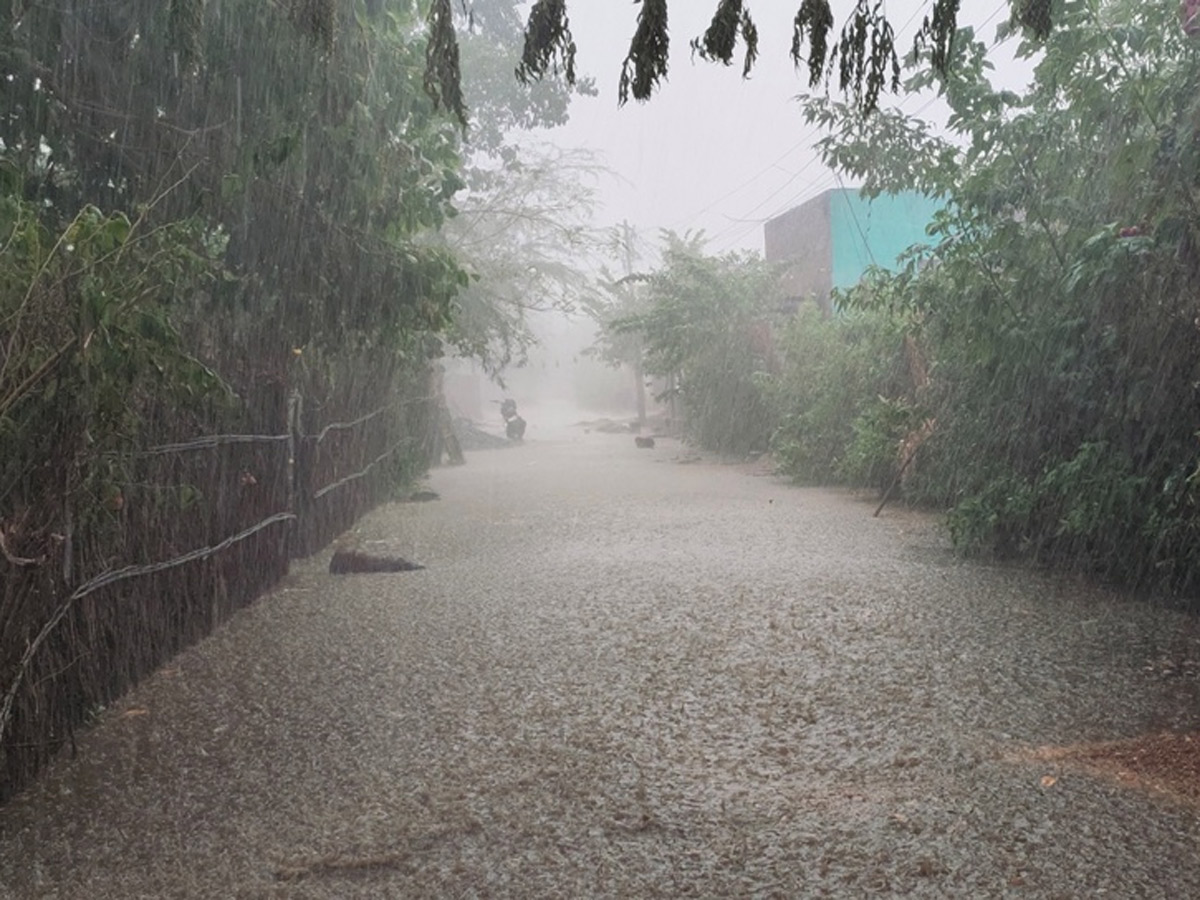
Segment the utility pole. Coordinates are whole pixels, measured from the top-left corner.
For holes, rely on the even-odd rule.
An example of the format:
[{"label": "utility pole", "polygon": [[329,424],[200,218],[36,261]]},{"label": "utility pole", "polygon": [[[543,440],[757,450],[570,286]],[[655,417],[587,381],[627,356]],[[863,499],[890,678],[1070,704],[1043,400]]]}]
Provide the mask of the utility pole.
[{"label": "utility pole", "polygon": [[[646,421],[646,399],[642,341],[640,335],[636,337],[636,345],[632,365],[635,382],[635,394],[638,425],[643,426]],[[632,226],[626,220],[621,223],[621,239],[624,267],[626,279],[633,275],[633,245],[634,235]],[[623,289],[631,292],[636,290],[631,280],[626,281]]]}]

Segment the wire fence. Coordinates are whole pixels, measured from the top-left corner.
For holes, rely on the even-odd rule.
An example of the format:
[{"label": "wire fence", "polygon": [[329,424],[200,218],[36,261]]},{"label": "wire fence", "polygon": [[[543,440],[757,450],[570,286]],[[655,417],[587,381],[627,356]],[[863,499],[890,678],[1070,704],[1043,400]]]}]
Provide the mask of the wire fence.
[{"label": "wire fence", "polygon": [[54,529],[22,529],[22,518],[9,510],[0,530],[0,803],[18,791],[57,753],[74,746],[74,732],[94,714],[172,656],[206,634],[285,575],[289,559],[312,554],[425,468],[437,438],[437,392],[414,391],[408,396],[396,395],[363,413],[320,424],[314,421],[325,410],[294,392],[286,403],[286,432],[258,434],[213,434],[99,455],[87,464],[120,473],[119,486],[102,509],[63,496]]}]

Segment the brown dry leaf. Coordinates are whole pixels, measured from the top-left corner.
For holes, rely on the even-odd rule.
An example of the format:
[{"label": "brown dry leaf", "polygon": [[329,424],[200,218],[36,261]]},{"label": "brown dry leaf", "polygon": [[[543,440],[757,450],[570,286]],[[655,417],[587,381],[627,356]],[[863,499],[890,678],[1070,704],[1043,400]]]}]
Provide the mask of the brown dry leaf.
[{"label": "brown dry leaf", "polygon": [[1032,748],[1010,758],[1015,762],[1029,761],[1079,767],[1087,773],[1111,780],[1120,785],[1164,795],[1168,798],[1196,805],[1200,803],[1200,732],[1186,733],[1149,733],[1128,739]]},{"label": "brown dry leaf", "polygon": [[1050,775],[1045,775],[1041,777],[1040,783],[1043,788],[1048,788],[1054,786],[1057,781],[1057,777]]},{"label": "brown dry leaf", "polygon": [[146,715],[148,715],[148,709],[141,707],[131,707],[123,712],[121,715],[122,718],[128,718]]}]

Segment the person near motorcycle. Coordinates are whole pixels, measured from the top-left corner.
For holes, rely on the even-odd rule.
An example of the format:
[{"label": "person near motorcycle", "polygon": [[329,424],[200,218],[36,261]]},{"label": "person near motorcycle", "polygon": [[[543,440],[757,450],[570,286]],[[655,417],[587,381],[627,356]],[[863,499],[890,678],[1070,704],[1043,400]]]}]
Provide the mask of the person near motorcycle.
[{"label": "person near motorcycle", "polygon": [[509,440],[518,441],[523,439],[526,427],[526,422],[517,412],[516,401],[507,397],[501,404],[500,412],[506,423],[506,435]]}]

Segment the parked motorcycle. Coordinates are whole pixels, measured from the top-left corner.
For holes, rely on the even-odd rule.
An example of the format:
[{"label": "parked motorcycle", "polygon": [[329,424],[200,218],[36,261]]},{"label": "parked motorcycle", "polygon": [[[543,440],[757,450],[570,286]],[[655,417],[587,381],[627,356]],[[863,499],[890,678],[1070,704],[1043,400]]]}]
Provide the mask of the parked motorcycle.
[{"label": "parked motorcycle", "polygon": [[501,404],[501,414],[505,422],[505,430],[507,438],[512,441],[522,441],[526,428],[526,422],[518,413],[515,401],[507,397]]}]

